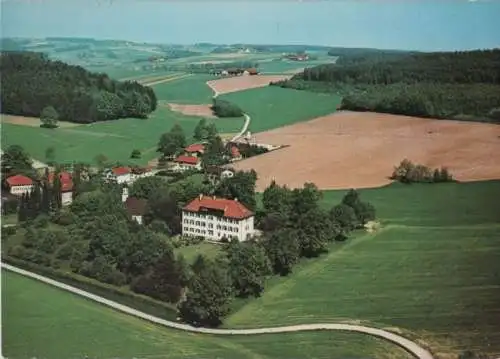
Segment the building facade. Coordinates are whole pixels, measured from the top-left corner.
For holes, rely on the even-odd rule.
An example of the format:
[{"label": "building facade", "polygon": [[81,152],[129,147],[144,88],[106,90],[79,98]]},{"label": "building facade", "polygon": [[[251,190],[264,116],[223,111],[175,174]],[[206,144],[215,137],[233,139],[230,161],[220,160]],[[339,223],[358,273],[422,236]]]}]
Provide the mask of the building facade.
[{"label": "building facade", "polygon": [[219,241],[224,238],[229,239],[236,238],[240,241],[245,241],[254,235],[254,213],[249,210],[241,203],[237,199],[233,200],[201,195],[183,207],[182,213],[182,234],[189,236],[199,236],[210,240]]},{"label": "building facade", "polygon": [[33,180],[31,178],[21,175],[15,175],[8,177],[5,181],[8,187],[11,194],[13,195],[20,196],[25,193],[29,193],[32,191],[34,184]]}]

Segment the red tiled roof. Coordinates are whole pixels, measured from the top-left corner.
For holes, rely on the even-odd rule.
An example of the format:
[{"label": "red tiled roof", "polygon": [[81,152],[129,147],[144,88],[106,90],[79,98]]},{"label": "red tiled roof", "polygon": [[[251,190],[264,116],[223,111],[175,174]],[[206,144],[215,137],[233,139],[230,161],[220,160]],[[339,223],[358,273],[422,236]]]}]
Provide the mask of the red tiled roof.
[{"label": "red tiled roof", "polygon": [[113,174],[117,176],[124,175],[130,173],[131,169],[128,167],[116,167],[112,169]]},{"label": "red tiled roof", "polygon": [[21,175],[13,175],[15,176],[8,177],[6,180],[9,186],[22,186],[33,185],[33,181],[31,178]]},{"label": "red tiled roof", "polygon": [[181,155],[175,159],[175,162],[180,163],[190,164],[194,165],[198,164],[199,160],[199,158],[191,156],[187,156]]},{"label": "red tiled roof", "polygon": [[[73,189],[73,185],[72,176],[70,173],[66,172],[60,172],[59,176],[61,184],[61,191],[64,192],[70,191]],[[50,173],[48,179],[50,184],[51,183],[52,184],[54,180],[54,173]]]},{"label": "red tiled roof", "polygon": [[185,151],[190,153],[199,152],[204,152],[205,146],[204,144],[195,144],[197,143],[189,145],[185,149]]},{"label": "red tiled roof", "polygon": [[240,157],[241,155],[239,150],[238,147],[234,146],[232,146],[231,149],[231,153],[233,157]]},{"label": "red tiled roof", "polygon": [[147,201],[147,200],[135,197],[128,197],[125,202],[125,206],[127,211],[129,215],[134,216],[140,216],[144,215],[146,211]]},{"label": "red tiled roof", "polygon": [[199,196],[184,207],[183,209],[187,211],[194,212],[199,212],[205,209],[224,211],[224,217],[235,219],[241,219],[248,218],[254,214],[249,210],[241,203],[236,200],[232,200],[221,198],[206,196]]}]

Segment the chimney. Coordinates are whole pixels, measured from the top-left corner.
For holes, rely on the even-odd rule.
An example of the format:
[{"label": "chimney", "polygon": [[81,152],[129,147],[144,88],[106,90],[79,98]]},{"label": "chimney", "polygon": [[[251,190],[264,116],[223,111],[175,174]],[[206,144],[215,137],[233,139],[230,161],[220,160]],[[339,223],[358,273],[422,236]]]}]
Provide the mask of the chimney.
[{"label": "chimney", "polygon": [[202,200],[203,196],[203,194],[199,194],[199,200]]},{"label": "chimney", "polygon": [[213,200],[217,199],[216,198],[215,194],[213,197]]},{"label": "chimney", "polygon": [[234,199],[235,202],[238,202],[238,198],[236,196]]},{"label": "chimney", "polygon": [[122,202],[125,202],[127,200],[128,196],[128,188],[126,187],[124,187],[122,193]]}]

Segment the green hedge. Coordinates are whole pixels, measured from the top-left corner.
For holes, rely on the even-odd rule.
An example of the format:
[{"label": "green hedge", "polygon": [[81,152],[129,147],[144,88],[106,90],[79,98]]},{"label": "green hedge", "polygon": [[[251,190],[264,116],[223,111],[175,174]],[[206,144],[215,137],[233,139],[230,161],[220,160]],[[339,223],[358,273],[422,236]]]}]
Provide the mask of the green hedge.
[{"label": "green hedge", "polygon": [[144,312],[167,320],[176,321],[177,313],[176,307],[132,292],[127,289],[113,286],[79,275],[69,272],[65,272],[48,267],[45,267],[21,260],[8,256],[2,256],[3,262],[47,277],[89,292]]}]

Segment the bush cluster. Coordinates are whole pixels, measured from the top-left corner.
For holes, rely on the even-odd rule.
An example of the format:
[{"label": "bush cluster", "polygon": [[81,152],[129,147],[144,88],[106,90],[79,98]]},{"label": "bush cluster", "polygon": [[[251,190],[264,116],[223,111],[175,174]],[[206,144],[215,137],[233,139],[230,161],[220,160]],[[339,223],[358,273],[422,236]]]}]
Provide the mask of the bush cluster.
[{"label": "bush cluster", "polygon": [[453,181],[453,177],[445,167],[433,169],[420,164],[415,164],[405,158],[394,170],[390,178],[403,183],[437,183]]}]

